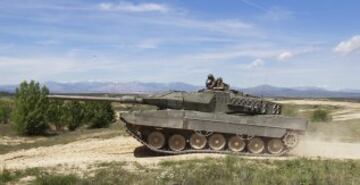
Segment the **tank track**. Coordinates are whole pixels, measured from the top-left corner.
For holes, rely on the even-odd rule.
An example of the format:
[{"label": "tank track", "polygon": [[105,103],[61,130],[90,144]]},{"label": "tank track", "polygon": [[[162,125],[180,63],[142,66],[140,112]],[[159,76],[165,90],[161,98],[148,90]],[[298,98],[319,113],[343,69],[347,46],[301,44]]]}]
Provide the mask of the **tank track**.
[{"label": "tank track", "polygon": [[263,153],[259,154],[255,154],[247,152],[235,152],[227,150],[223,150],[217,151],[209,149],[205,149],[199,150],[189,149],[181,151],[174,151],[166,149],[157,149],[151,146],[142,139],[140,137],[136,132],[136,131],[132,129],[127,125],[131,124],[129,123],[124,120],[122,120],[125,124],[124,126],[127,133],[137,140],[139,142],[151,150],[159,153],[176,155],[177,154],[182,154],[201,153],[208,153],[225,154],[229,154],[242,156],[259,157],[277,157],[284,156],[288,151],[289,153],[289,148],[285,148],[281,153],[275,154]]}]

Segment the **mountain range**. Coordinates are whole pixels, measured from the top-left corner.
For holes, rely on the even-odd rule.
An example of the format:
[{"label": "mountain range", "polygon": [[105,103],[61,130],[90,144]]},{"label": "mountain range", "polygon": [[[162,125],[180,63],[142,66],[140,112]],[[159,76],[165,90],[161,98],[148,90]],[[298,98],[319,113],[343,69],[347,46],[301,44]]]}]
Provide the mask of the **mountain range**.
[{"label": "mountain range", "polygon": [[[122,83],[124,82],[56,82],[51,81],[43,83],[50,89],[50,93],[147,93],[162,92],[171,90],[182,91],[196,91],[204,87],[180,82],[166,83],[154,83],[132,82]],[[233,89],[239,90],[245,93],[258,96],[271,97],[291,97],[324,98],[360,98],[360,90],[352,89],[336,91],[333,91],[322,88],[314,87],[302,87],[286,88],[267,85],[258,86],[247,88],[233,87]],[[0,92],[7,92],[11,93],[15,92],[17,85],[0,85]]]}]

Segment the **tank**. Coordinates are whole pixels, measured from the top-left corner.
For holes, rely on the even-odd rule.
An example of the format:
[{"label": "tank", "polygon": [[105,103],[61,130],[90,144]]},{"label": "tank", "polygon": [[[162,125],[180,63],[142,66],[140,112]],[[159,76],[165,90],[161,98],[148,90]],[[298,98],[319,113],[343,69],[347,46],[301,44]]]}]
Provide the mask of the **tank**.
[{"label": "tank", "polygon": [[121,114],[120,118],[129,134],[151,150],[162,153],[173,154],[196,153],[230,153],[243,155],[278,156],[286,153],[298,144],[300,136],[303,135],[307,127],[307,121],[301,118],[288,117],[280,115],[282,106],[279,104],[233,90],[220,91],[216,90],[201,90],[197,92],[185,92],[173,91],[161,94],[113,97],[76,96],[60,95],[49,95],[48,97],[52,99],[74,100],[87,101],[105,101],[136,104],[144,104],[156,106],[156,110],[137,111]]}]

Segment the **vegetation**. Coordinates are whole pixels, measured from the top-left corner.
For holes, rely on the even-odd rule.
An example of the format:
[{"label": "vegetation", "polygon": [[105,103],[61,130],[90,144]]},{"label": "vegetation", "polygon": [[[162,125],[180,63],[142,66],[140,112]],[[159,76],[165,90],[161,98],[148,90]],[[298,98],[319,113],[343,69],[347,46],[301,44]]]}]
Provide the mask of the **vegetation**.
[{"label": "vegetation", "polygon": [[66,119],[65,111],[64,106],[65,106],[63,101],[55,100],[51,100],[49,101],[48,114],[47,112],[48,121],[55,126],[56,130],[62,130],[66,125],[65,119]]},{"label": "vegetation", "polygon": [[85,122],[86,114],[86,110],[85,106],[77,101],[72,101],[67,103],[63,106],[64,110],[64,113],[65,119],[63,119],[64,123],[66,123],[68,126],[69,130],[73,131],[79,127]]},{"label": "vegetation", "polygon": [[49,92],[46,87],[41,87],[39,83],[32,81],[29,83],[25,81],[20,84],[20,86],[16,89],[15,100],[15,109],[12,115],[12,121],[13,125],[17,132],[21,134],[34,135],[44,134],[48,127],[47,113],[48,109],[48,100],[46,96]]},{"label": "vegetation", "polygon": [[328,110],[320,109],[318,109],[314,111],[313,112],[311,116],[311,121],[316,122],[328,122],[332,120],[332,116],[331,118],[330,114]]},{"label": "vegetation", "polygon": [[14,182],[19,178],[31,175],[35,177],[33,184],[45,185],[68,184],[85,185],[96,184],[100,185],[105,184],[157,184],[161,185],[176,184],[186,185],[201,184],[217,185],[218,184],[247,184],[262,185],[285,184],[319,185],[344,184],[360,184],[360,161],[345,160],[315,160],[305,159],[283,160],[250,160],[232,156],[228,156],[224,158],[181,161],[168,161],[162,162],[154,168],[153,166],[143,166],[139,164],[130,165],[136,168],[130,171],[126,163],[104,163],[97,167],[96,170],[91,170],[80,176],[72,173],[60,174],[55,170],[52,172],[39,170],[17,171],[11,173],[20,174],[16,176],[9,182]]},{"label": "vegetation", "polygon": [[111,103],[107,102],[88,102],[84,105],[86,105],[86,110],[87,115],[86,116],[89,120],[89,127],[92,128],[101,128],[108,127],[110,123],[114,121],[115,117],[115,114],[112,108]]},{"label": "vegetation", "polygon": [[110,103],[100,102],[86,102],[68,101],[50,100],[46,97],[49,93],[49,91],[45,86],[41,87],[40,84],[34,81],[29,82],[23,81],[16,90],[15,97],[15,102],[13,106],[10,101],[0,100],[0,123],[9,123],[10,114],[12,113],[11,119],[13,127],[19,134],[30,135],[44,135],[52,125],[55,131],[62,131],[66,128],[72,131],[81,126],[82,125],[86,125],[90,128],[99,128],[108,127],[114,120],[114,112]]},{"label": "vegetation", "polygon": [[[77,141],[87,139],[92,139],[96,138],[99,139],[103,139],[112,138],[116,136],[129,136],[121,124],[111,124],[109,128],[89,129],[85,128],[87,127],[82,127],[70,132],[62,132],[61,134],[53,135],[50,137],[36,136],[24,138],[28,142],[20,142],[17,144],[12,145],[6,144],[0,144],[0,155],[6,153],[40,147],[44,147],[56,145],[61,144],[66,144]],[[8,124],[0,124],[0,136],[6,136],[10,138],[16,137],[16,132],[10,128],[12,126]],[[2,167],[0,163],[0,168]]]},{"label": "vegetation", "polygon": [[13,107],[13,105],[11,101],[7,101],[3,100],[0,99],[0,124],[5,124],[9,123],[10,117],[11,119],[11,114]]}]

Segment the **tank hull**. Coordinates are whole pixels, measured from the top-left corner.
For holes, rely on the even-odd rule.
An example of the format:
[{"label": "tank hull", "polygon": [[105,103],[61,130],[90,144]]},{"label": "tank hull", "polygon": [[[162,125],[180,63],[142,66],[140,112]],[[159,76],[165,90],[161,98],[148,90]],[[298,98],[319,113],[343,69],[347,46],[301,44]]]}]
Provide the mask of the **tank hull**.
[{"label": "tank hull", "polygon": [[[240,116],[221,113],[209,113],[196,111],[180,110],[166,109],[168,110],[156,110],[150,111],[134,112],[122,115],[121,118],[125,123],[130,134],[146,146],[152,150],[159,152],[176,154],[177,153],[202,152],[211,152],[226,153],[228,152],[240,154],[252,154],[246,150],[237,152],[230,151],[228,146],[224,146],[221,150],[215,150],[207,145],[204,148],[195,150],[189,143],[190,137],[195,133],[201,134],[208,140],[213,134],[219,134],[223,136],[226,141],[227,145],[229,145],[229,139],[234,136],[238,136],[248,144],[253,137],[260,138],[265,143],[272,139],[277,139],[283,141],[288,133],[295,133],[299,135],[303,134],[307,126],[307,122],[299,118],[293,118],[276,115],[268,115]],[[173,135],[180,135],[184,137],[187,145],[182,150],[176,151],[169,148],[168,140]],[[160,148],[152,147],[148,140],[149,134],[156,131],[163,133],[166,144]],[[267,154],[265,148],[260,154],[258,153],[255,155],[282,155],[295,146],[288,147],[285,145],[281,152]]]}]

